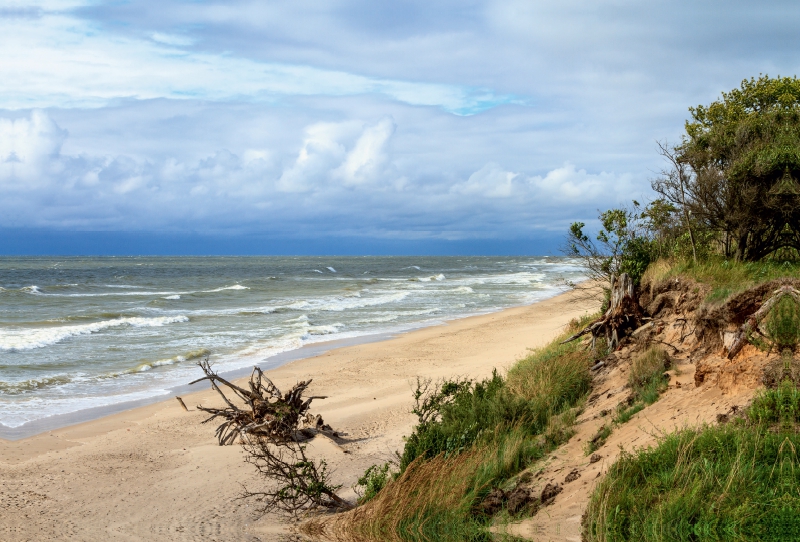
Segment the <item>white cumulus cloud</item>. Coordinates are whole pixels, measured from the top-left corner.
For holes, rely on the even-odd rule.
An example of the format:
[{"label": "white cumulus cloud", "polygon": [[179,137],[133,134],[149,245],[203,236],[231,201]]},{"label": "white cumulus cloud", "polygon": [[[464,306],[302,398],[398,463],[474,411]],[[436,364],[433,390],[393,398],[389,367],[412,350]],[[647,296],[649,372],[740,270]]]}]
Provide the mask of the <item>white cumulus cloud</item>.
[{"label": "white cumulus cloud", "polygon": [[388,147],[389,142],[396,129],[395,123],[389,118],[385,118],[375,124],[365,128],[353,147],[347,154],[344,161],[334,174],[342,179],[344,184],[350,186],[359,185],[375,181],[382,172],[389,160]]}]

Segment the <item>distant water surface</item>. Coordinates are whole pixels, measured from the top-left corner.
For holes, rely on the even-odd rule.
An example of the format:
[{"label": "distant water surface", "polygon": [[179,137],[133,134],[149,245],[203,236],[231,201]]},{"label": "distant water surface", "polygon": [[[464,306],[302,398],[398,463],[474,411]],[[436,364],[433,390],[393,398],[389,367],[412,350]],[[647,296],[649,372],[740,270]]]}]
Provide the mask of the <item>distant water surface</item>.
[{"label": "distant water surface", "polygon": [[207,354],[220,372],[256,365],[269,366],[271,357],[312,343],[384,333],[399,332],[451,319],[534,302],[559,293],[565,281],[583,278],[575,262],[564,258],[442,257],[158,257],[85,258],[0,258],[0,426],[16,428],[50,415],[70,413],[168,394],[171,387],[186,383],[199,375],[195,363]]}]

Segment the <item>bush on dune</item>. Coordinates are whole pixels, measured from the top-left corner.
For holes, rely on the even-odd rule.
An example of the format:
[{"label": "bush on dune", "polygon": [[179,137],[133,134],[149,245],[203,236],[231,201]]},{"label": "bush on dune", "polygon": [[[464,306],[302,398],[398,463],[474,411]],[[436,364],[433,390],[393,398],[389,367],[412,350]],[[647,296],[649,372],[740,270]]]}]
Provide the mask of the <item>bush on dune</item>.
[{"label": "bush on dune", "polygon": [[354,511],[349,529],[366,539],[400,540],[491,540],[484,527],[492,520],[476,511],[476,507],[493,488],[501,486],[538,459],[571,436],[570,426],[590,387],[591,379],[588,368],[592,361],[592,354],[577,343],[562,345],[558,343],[590,319],[574,322],[564,335],[515,364],[505,379],[495,371],[492,377],[481,381],[451,380],[434,385],[428,381],[419,381],[415,396],[419,424],[408,438],[400,462],[400,472],[368,502]]}]

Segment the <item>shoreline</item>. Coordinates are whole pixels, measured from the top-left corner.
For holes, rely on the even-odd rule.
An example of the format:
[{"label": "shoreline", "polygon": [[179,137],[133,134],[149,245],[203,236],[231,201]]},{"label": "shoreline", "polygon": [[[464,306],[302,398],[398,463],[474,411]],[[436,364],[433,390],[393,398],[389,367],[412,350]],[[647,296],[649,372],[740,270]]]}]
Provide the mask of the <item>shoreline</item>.
[{"label": "shoreline", "polygon": [[[532,306],[568,292],[555,290],[551,294],[531,303],[494,309],[452,317],[419,322],[398,330],[378,331],[361,335],[305,344],[299,348],[278,353],[262,361],[258,366],[267,373],[288,364],[322,355],[336,349],[391,340],[397,337],[425,329],[433,328],[466,319],[500,313],[507,310]],[[190,395],[198,391],[198,387],[191,387],[186,383],[167,389],[164,393],[156,394],[146,398],[83,409],[77,411],[60,414],[55,414],[13,427],[6,426],[0,423],[0,441],[14,442],[41,434],[100,419],[162,402],[170,401],[177,395]],[[232,380],[240,380],[249,376],[252,366],[219,372],[220,376]]]},{"label": "shoreline", "polygon": [[[275,540],[289,528],[285,520],[271,514],[259,518],[250,503],[236,499],[243,484],[258,487],[259,482],[238,446],[219,447],[213,435],[216,424],[200,425],[206,416],[193,408],[198,404],[213,405],[220,402],[213,390],[204,389],[182,396],[190,411],[186,413],[174,398],[14,441],[0,440],[0,505],[5,509],[0,528],[4,540],[78,539],[183,540],[202,538],[233,540]],[[572,291],[530,305],[459,319],[405,333],[382,341],[336,348],[319,355],[287,363],[266,373],[281,389],[301,380],[314,379],[308,395],[327,395],[329,399],[314,402],[311,408],[344,437],[336,442],[318,436],[308,444],[312,457],[326,459],[344,498],[354,498],[351,487],[369,465],[384,463],[398,450],[417,419],[410,413],[414,378],[487,378],[495,367],[503,372],[532,348],[542,346],[555,337],[572,318],[597,310],[597,302],[581,300]]]}]

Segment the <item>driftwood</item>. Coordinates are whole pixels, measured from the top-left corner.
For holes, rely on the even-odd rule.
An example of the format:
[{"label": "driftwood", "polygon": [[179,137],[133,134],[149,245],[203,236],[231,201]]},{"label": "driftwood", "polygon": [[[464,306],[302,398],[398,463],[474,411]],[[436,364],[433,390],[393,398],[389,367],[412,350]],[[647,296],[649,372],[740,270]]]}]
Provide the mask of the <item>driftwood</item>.
[{"label": "driftwood", "polygon": [[265,488],[255,491],[245,488],[239,498],[256,500],[260,505],[256,511],[263,514],[275,510],[291,515],[297,515],[305,511],[321,508],[346,510],[354,507],[335,493],[342,485],[333,485],[330,481],[330,474],[325,460],[315,461],[307,456],[305,445],[292,441],[276,444],[264,439],[255,439],[243,446],[247,454],[245,461],[254,465],[260,477],[268,482]]},{"label": "driftwood", "polygon": [[[303,397],[304,392],[313,380],[299,382],[284,395],[258,367],[253,368],[248,384],[249,390],[235,385],[215,373],[207,358],[198,364],[206,376],[190,383],[189,385],[208,380],[227,405],[224,409],[198,406],[197,409],[212,415],[201,423],[205,423],[221,417],[224,421],[218,426],[215,434],[220,445],[229,445],[234,443],[238,437],[253,439],[267,438],[271,442],[279,442],[296,439],[301,422],[312,419],[309,413],[310,404],[315,399],[326,399],[324,396]],[[244,403],[243,407],[238,406],[228,399],[219,386],[225,386]],[[316,417],[317,424],[321,426],[322,418]]]},{"label": "driftwood", "polygon": [[765,301],[759,309],[749,317],[736,333],[735,337],[728,352],[727,359],[733,359],[750,339],[751,334],[758,331],[759,325],[780,300],[786,296],[791,296],[796,302],[800,303],[800,291],[789,285],[786,285],[773,292],[769,299]]},{"label": "driftwood", "polygon": [[[302,397],[312,380],[301,381],[285,394],[256,366],[252,372],[246,389],[231,383],[214,372],[207,358],[198,364],[206,376],[189,384],[208,380],[226,404],[226,408],[196,407],[211,415],[203,424],[221,417],[224,421],[216,429],[216,436],[220,445],[228,445],[240,440],[246,455],[245,460],[255,466],[260,478],[266,483],[264,489],[253,491],[245,488],[240,498],[253,499],[261,504],[259,512],[264,513],[275,510],[296,516],[309,510],[320,508],[351,509],[352,505],[335,494],[340,487],[330,482],[330,473],[324,459],[315,460],[306,455],[306,447],[300,440],[319,431],[333,431],[322,420],[321,416],[312,416],[309,412],[311,401],[326,398],[322,396]],[[244,405],[239,407],[225,395],[221,388],[228,388]],[[309,425],[313,425],[316,431],[310,430]]]},{"label": "driftwood", "polygon": [[635,297],[633,281],[626,272],[617,277],[612,277],[610,303],[608,310],[598,319],[590,323],[586,328],[566,339],[560,344],[565,344],[588,334],[592,336],[591,348],[595,348],[597,337],[604,335],[607,340],[610,349],[616,348],[627,330],[638,328],[642,320],[642,311]]}]

